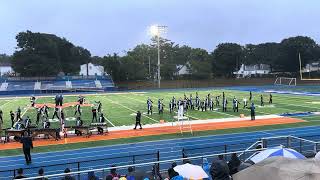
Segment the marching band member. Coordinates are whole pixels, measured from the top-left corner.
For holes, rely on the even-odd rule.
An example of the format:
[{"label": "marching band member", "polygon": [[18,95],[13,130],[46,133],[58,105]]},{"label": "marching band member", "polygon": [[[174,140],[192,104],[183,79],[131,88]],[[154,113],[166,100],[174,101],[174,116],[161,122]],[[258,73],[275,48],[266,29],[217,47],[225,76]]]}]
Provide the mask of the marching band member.
[{"label": "marching band member", "polygon": [[223,112],[227,112],[227,106],[228,102],[226,98],[223,98],[222,106],[223,110]]},{"label": "marching band member", "polygon": [[76,106],[76,109],[74,115],[75,117],[78,112],[81,117],[81,106],[79,102]]},{"label": "marching band member", "polygon": [[263,95],[261,93],[260,100],[261,106],[265,106],[264,105]]},{"label": "marching band member", "polygon": [[214,104],[212,98],[210,98],[209,103],[210,112],[211,111],[213,111],[213,108]]},{"label": "marching band member", "polygon": [[149,97],[147,101],[147,105],[148,115],[150,115],[151,114],[152,116],[152,104],[153,102]]},{"label": "marching band member", "polygon": [[[52,118],[53,120],[56,115],[57,119],[59,119],[59,114],[58,116],[59,108],[56,106],[54,110],[54,114],[53,114]],[[46,117],[47,117],[47,116],[46,115]]]},{"label": "marching band member", "polygon": [[239,107],[238,109],[238,107],[239,103],[236,97],[234,97],[233,100],[233,110],[234,112],[238,112]]}]

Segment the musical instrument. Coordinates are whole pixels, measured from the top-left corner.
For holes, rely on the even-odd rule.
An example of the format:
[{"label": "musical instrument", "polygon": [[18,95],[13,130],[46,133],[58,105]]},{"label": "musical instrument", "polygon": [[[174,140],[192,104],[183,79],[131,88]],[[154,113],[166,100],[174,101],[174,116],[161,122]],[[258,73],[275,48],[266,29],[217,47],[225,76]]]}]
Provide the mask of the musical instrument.
[{"label": "musical instrument", "polygon": [[107,127],[107,123],[91,123],[90,126],[92,127],[96,127],[100,126]]},{"label": "musical instrument", "polygon": [[92,123],[91,122],[90,127],[97,128],[98,132],[98,134],[103,134],[104,128],[105,130],[105,132],[108,133],[108,128],[107,123]]},{"label": "musical instrument", "polygon": [[90,131],[90,127],[88,126],[66,126],[63,128],[68,129],[73,129],[79,131],[87,137],[87,138],[91,136],[92,133]]},{"label": "musical instrument", "polygon": [[16,130],[18,129],[12,129],[8,128],[10,129],[5,129],[5,132],[6,142],[9,142],[9,137],[12,136],[20,138],[23,136],[25,131],[28,131],[25,129]]},{"label": "musical instrument", "polygon": [[58,129],[49,128],[45,128],[43,129],[33,129],[31,130],[31,134],[32,138],[34,138],[41,134],[44,134],[46,138],[47,136],[49,139],[49,136],[53,137],[56,140],[60,139],[60,137]]}]

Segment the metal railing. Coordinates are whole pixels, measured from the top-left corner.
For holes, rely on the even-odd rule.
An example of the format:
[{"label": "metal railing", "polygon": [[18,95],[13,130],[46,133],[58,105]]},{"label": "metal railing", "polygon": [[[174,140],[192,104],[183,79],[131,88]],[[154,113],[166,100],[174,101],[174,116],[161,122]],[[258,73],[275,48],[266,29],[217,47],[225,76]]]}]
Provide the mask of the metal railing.
[{"label": "metal railing", "polygon": [[[262,138],[257,141],[252,141],[244,143],[218,145],[214,146],[207,145],[202,147],[189,147],[188,145],[177,151],[175,151],[171,157],[169,152],[161,152],[162,156],[162,160],[160,162],[160,152],[154,153],[148,155],[154,157],[148,159],[147,154],[141,154],[101,159],[104,162],[97,165],[91,162],[98,162],[101,160],[97,159],[88,161],[76,162],[72,165],[64,164],[63,168],[60,167],[59,171],[54,172],[63,172],[63,169],[67,167],[76,172],[70,174],[77,174],[79,179],[85,175],[82,173],[87,173],[92,171],[96,172],[98,176],[103,177],[106,175],[107,171],[111,169],[111,165],[116,164],[121,174],[126,174],[126,168],[132,166],[138,167],[145,172],[152,172],[152,168],[150,165],[158,164],[160,170],[169,168],[172,162],[177,161],[181,162],[184,160],[192,160],[192,164],[202,164],[204,158],[207,158],[210,163],[213,158],[219,155],[225,155],[225,159],[229,160],[232,153],[238,153],[239,159],[245,162],[258,152],[267,148],[281,145],[285,147],[294,149],[303,154],[310,153],[313,155],[319,150],[319,142],[289,135],[290,136],[284,136],[268,137]],[[50,168],[55,167],[55,168],[60,166],[56,164],[57,165],[46,166],[45,168],[46,174],[58,174],[50,171]],[[16,170],[12,170],[10,178],[11,176],[16,174]],[[84,166],[84,163],[91,164],[93,166]],[[35,170],[41,167],[32,167]],[[36,176],[35,172],[31,175]],[[125,162],[120,159],[126,159]],[[56,177],[51,175],[47,177]],[[28,172],[27,168],[24,172]],[[56,175],[61,177],[61,174]],[[315,136],[309,136],[315,138]],[[178,159],[177,157],[183,157]],[[81,167],[86,167],[85,169]],[[1,170],[0,175],[1,177]]]},{"label": "metal railing", "polygon": [[[154,167],[156,166],[161,167],[160,170],[166,169],[170,167],[172,163],[182,164],[187,161],[189,161],[193,163],[191,164],[203,165],[195,162],[198,161],[204,162],[203,161],[204,158],[211,159],[217,158],[220,155],[229,156],[234,153],[238,154],[244,152],[242,151],[233,151],[235,152],[223,153],[213,154],[201,156],[197,156],[182,158],[159,161],[156,161],[144,163],[140,163],[127,165],[122,165],[113,167],[92,169],[81,171],[67,173],[63,173],[44,176],[32,177],[28,178],[24,178],[24,180],[31,180],[43,177],[46,177],[50,179],[60,179],[68,175],[73,177],[78,180],[87,178],[88,177],[88,173],[93,172],[100,178],[102,178],[106,176],[111,169],[115,169],[118,171],[116,172],[126,171],[129,167],[133,167],[138,170],[142,170],[145,172],[145,176],[147,177],[151,177],[155,179],[154,176],[158,176],[156,172],[154,172]],[[257,149],[253,150],[249,150],[248,152],[255,152],[264,150],[266,149]],[[104,175],[105,176],[100,176],[100,175]],[[124,175],[126,174],[121,174]]]}]

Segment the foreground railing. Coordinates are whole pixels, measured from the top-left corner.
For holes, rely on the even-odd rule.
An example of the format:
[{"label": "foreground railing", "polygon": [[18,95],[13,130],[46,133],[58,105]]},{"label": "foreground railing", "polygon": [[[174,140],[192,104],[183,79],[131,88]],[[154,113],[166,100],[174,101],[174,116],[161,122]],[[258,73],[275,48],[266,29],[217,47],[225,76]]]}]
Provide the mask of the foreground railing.
[{"label": "foreground railing", "polygon": [[[158,163],[160,170],[165,170],[170,167],[172,162],[182,163],[185,160],[191,160],[193,164],[203,165],[202,164],[205,157],[210,163],[217,155],[225,155],[225,159],[229,160],[232,153],[237,153],[240,160],[245,161],[249,160],[253,156],[262,149],[265,149],[269,147],[281,146],[294,149],[308,157],[312,157],[319,149],[320,142],[316,141],[320,136],[312,136],[312,140],[302,138],[289,135],[290,136],[284,136],[268,137],[262,138],[257,141],[252,141],[230,144],[213,145],[209,142],[197,147],[186,145],[181,149],[173,152],[161,152],[161,159],[160,156],[160,152],[155,153],[148,155],[139,154],[129,157],[125,156],[109,158],[109,160],[105,159],[99,160],[98,158],[91,161],[85,161],[79,164],[79,162],[75,162],[71,165],[67,163],[61,165],[43,166],[48,177],[55,179],[56,176],[60,177],[66,174],[60,174],[66,167],[71,169],[71,171],[76,171],[71,175],[77,175],[76,178],[80,180],[88,175],[84,174],[93,171],[100,177],[106,176],[111,168],[111,165],[116,165],[120,174],[127,174],[127,168],[133,166],[140,169],[141,171],[149,173],[150,176],[154,175],[153,166]],[[0,171],[0,177],[13,177],[16,173],[17,169],[16,169],[9,172],[8,171]],[[29,176],[36,176],[36,171],[38,167],[32,167],[34,173],[30,174],[30,168],[25,169],[26,174]],[[4,172],[9,176],[5,176]]]},{"label": "foreground railing", "polygon": [[[126,165],[112,167],[102,168],[93,169],[81,171],[67,173],[63,173],[44,176],[40,176],[27,178],[23,178],[26,180],[31,180],[44,177],[51,179],[60,179],[66,176],[67,175],[71,176],[78,180],[87,178],[89,173],[93,172],[100,178],[102,178],[108,175],[110,170],[112,169],[116,169],[119,175],[122,172],[126,172],[121,174],[125,175],[126,174],[129,167],[133,167],[136,171],[143,171],[146,177],[158,176],[156,175],[159,174],[154,171],[155,167],[159,168],[160,171],[168,169],[171,165],[173,163],[182,164],[186,162],[191,162],[192,164],[203,165],[202,163],[204,159],[205,158],[210,162],[214,159],[218,157],[220,155],[224,155],[225,157],[230,156],[235,153],[237,154],[242,153],[244,152],[242,151],[235,151],[233,152],[223,153],[206,155],[202,156],[198,156],[182,158],[159,161],[156,161],[144,163],[141,163]],[[265,150],[266,149],[261,149],[249,150],[245,152],[248,153],[253,153],[258,151]],[[197,162],[201,162],[201,163],[197,163]]]}]

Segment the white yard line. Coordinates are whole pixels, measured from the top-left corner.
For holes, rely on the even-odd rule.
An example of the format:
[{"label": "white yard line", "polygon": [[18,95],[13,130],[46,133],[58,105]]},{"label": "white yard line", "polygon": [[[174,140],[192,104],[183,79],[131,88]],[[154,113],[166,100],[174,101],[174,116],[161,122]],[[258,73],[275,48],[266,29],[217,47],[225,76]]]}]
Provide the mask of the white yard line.
[{"label": "white yard line", "polygon": [[105,118],[114,128],[115,126],[108,118]]},{"label": "white yard line", "polygon": [[[137,112],[137,111],[128,107],[124,105],[120,104],[119,103],[114,101],[109,98],[106,99],[110,101],[111,101],[111,102],[119,105],[133,112]],[[143,114],[141,115],[144,116],[153,121],[158,123],[158,121]]]}]

